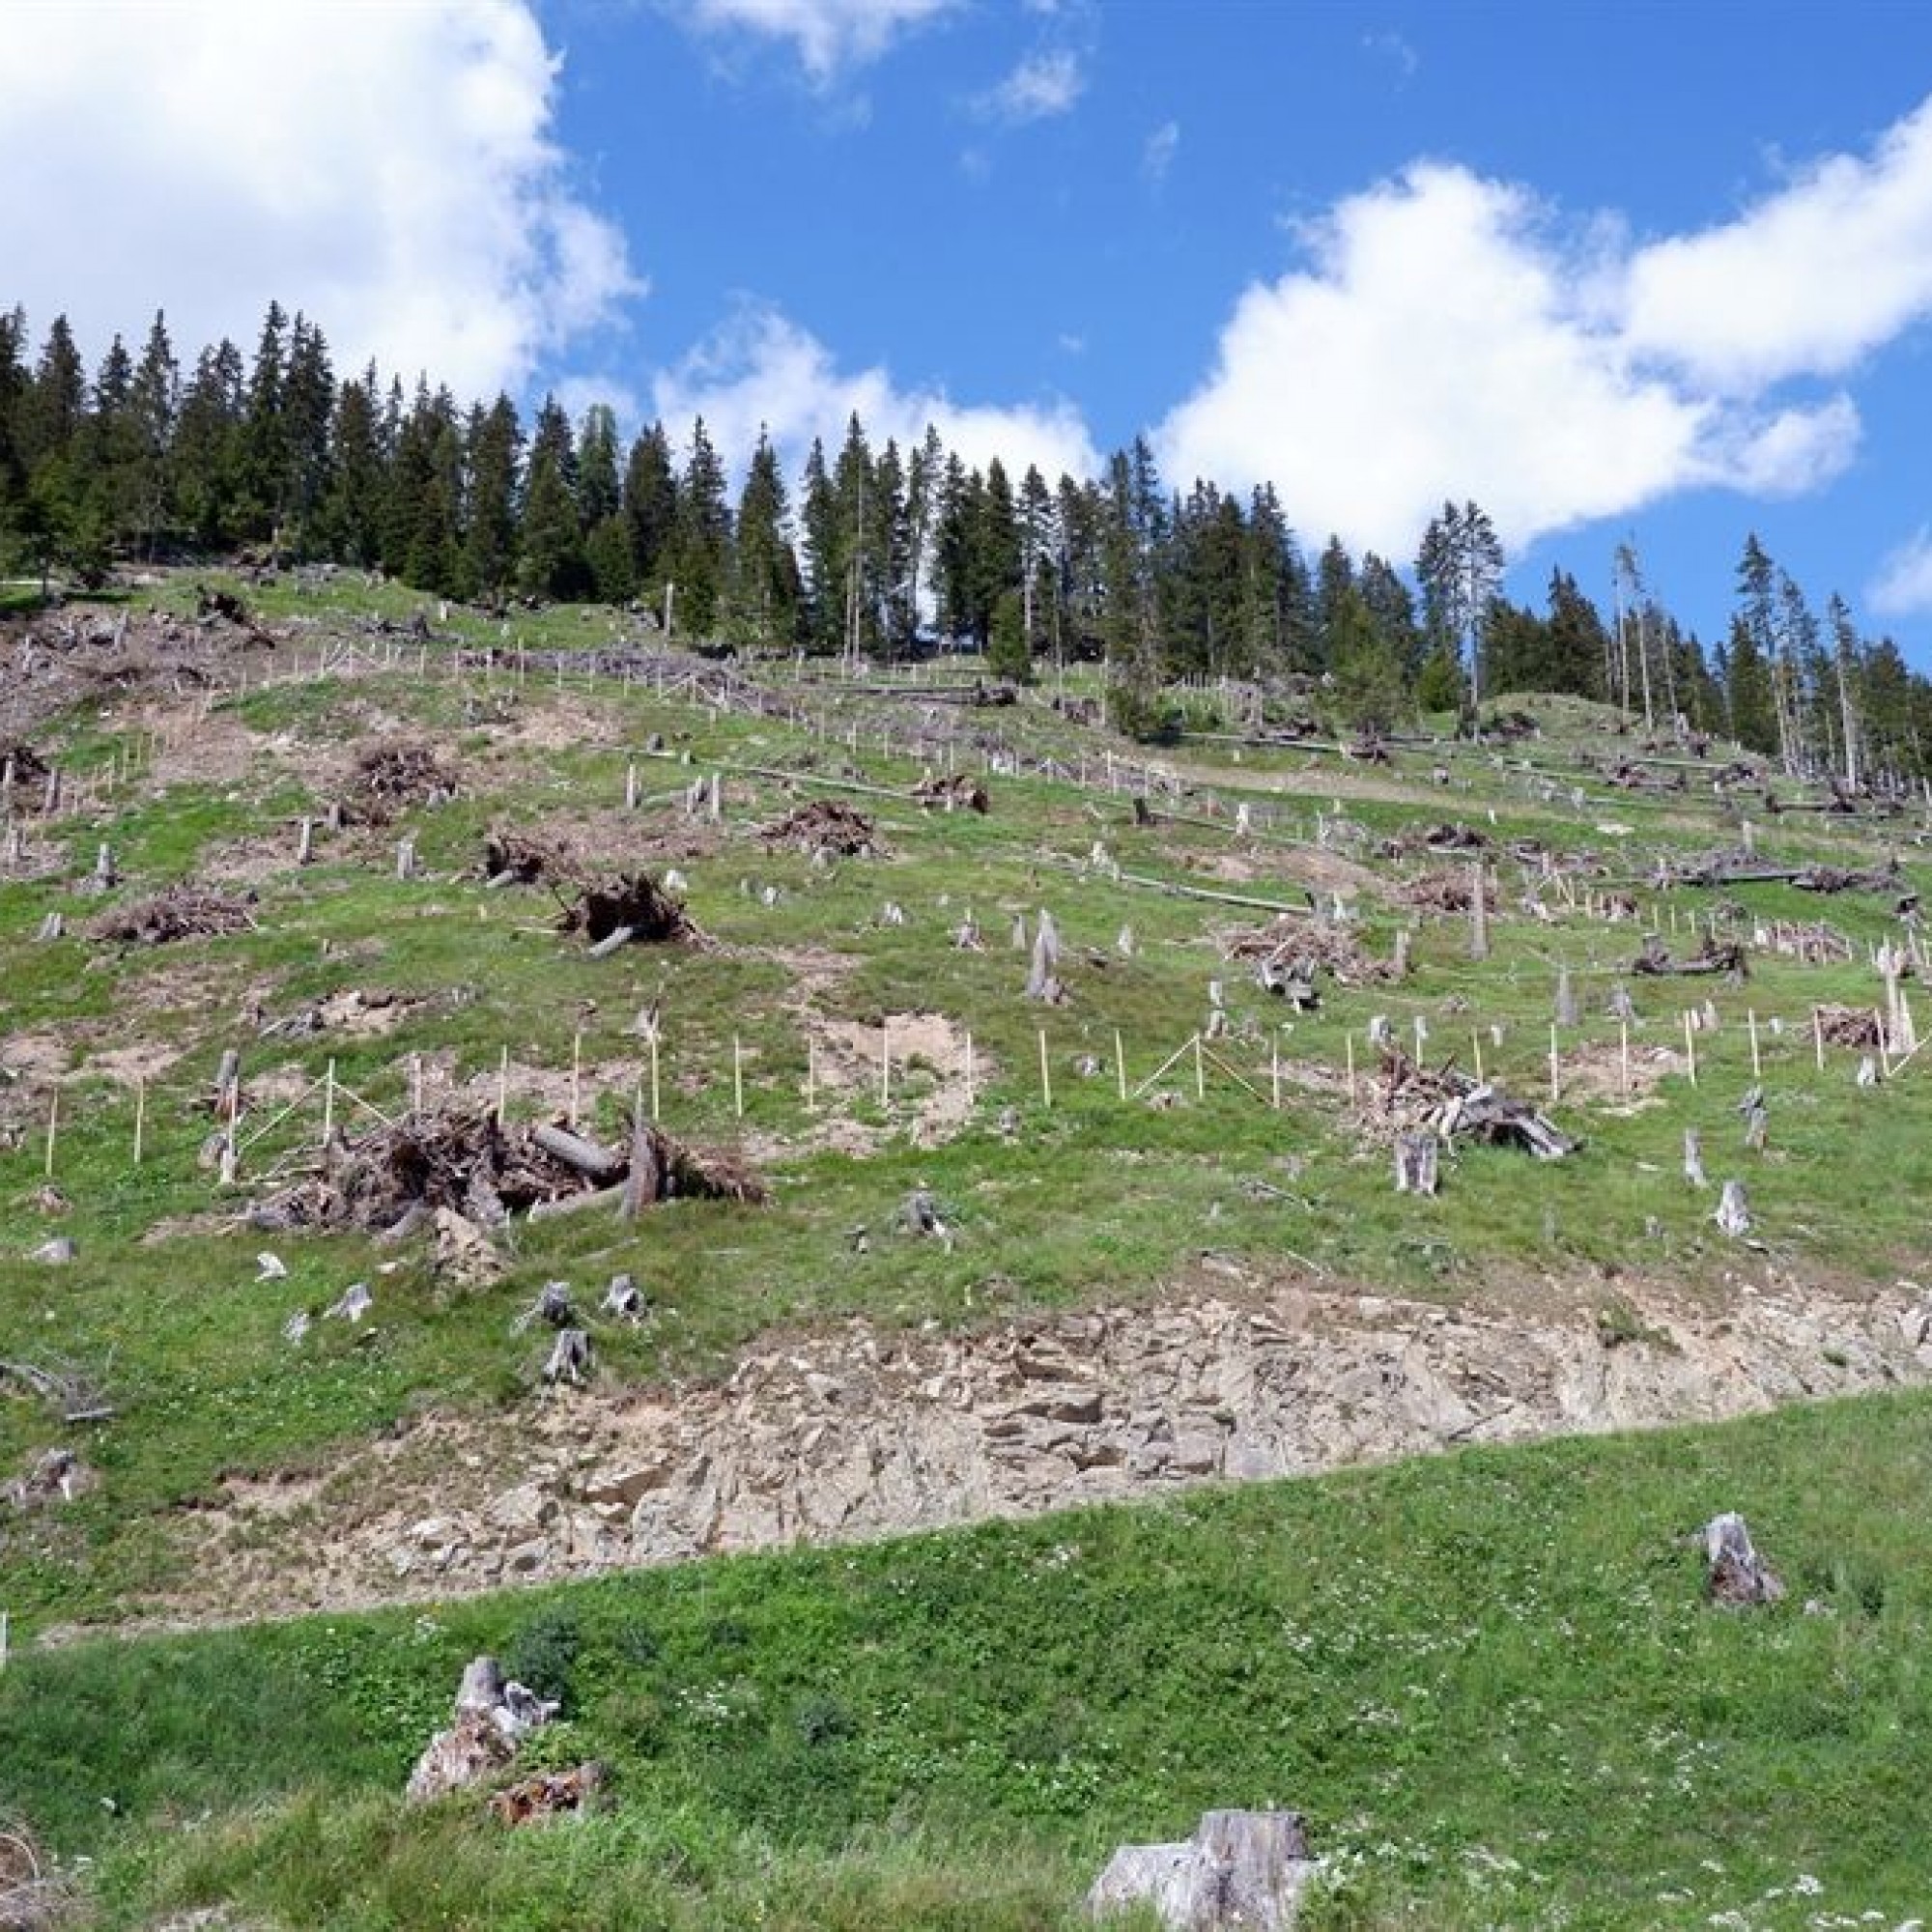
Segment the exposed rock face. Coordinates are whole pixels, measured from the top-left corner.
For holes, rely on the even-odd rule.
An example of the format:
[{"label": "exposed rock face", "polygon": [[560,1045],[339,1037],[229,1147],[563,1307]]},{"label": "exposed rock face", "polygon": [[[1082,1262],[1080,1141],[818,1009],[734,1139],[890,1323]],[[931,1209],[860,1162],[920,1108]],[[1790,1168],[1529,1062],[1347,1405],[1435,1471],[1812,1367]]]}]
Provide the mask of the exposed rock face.
[{"label": "exposed rock face", "polygon": [[1288,1932],[1295,1922],[1300,1895],[1317,1867],[1309,1857],[1301,1817],[1291,1811],[1218,1810],[1205,1813],[1191,1839],[1172,1844],[1121,1846],[1087,1895],[1088,1914],[1100,1920],[1142,1904],[1151,1904],[1166,1932]]},{"label": "exposed rock face", "polygon": [[[1856,1301],[1743,1287],[1720,1312],[1627,1290],[1636,1334],[1607,1348],[1592,1311],[1540,1319],[1293,1286],[1241,1299],[1209,1294],[1159,1306],[1022,1320],[976,1335],[902,1334],[861,1324],[759,1348],[723,1384],[616,1395],[594,1389],[505,1418],[432,1418],[352,1455],[326,1488],[235,1487],[224,1519],[240,1532],[221,1555],[226,1602],[250,1607],[338,1606],[809,1541],[850,1540],[1165,1492],[1191,1483],[1293,1475],[1462,1444],[1720,1418],[1793,1400],[1932,1378],[1932,1331],[1922,1294],[1899,1289]],[[321,1527],[301,1548],[265,1546],[260,1531],[299,1501]],[[489,1470],[515,1467],[515,1488]]]}]

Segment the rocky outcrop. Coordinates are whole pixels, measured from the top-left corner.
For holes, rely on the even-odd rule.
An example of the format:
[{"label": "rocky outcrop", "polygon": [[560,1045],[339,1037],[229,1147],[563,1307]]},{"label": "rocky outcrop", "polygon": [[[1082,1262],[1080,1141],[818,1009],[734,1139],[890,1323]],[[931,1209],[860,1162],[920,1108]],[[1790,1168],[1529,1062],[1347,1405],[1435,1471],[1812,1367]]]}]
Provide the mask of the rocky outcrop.
[{"label": "rocky outcrop", "polygon": [[[1300,1474],[1452,1446],[1721,1418],[1790,1401],[1932,1378],[1932,1326],[1923,1295],[1903,1286],[1859,1301],[1741,1284],[1721,1310],[1623,1289],[1614,1323],[1581,1307],[1566,1319],[1445,1306],[1301,1286],[1020,1321],[976,1334],[900,1333],[859,1323],[749,1353],[724,1383],[614,1395],[595,1389],[502,1418],[431,1417],[349,1458],[333,1478],[294,1498],[285,1486],[237,1485],[216,1521],[225,1579],[255,1610],[395,1600],[793,1543],[847,1540],[1163,1492],[1190,1484]],[[298,1550],[260,1534],[295,1502],[321,1531]],[[516,1467],[514,1488],[488,1473]]]}]

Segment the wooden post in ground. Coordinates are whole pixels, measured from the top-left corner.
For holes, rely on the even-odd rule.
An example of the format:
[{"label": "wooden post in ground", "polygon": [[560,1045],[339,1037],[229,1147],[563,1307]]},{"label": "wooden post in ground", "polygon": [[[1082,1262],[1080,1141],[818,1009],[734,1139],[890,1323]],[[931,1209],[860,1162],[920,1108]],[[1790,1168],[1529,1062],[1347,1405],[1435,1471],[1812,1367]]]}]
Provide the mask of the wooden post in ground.
[{"label": "wooden post in ground", "polygon": [[890,1017],[882,1017],[880,1067],[880,1103],[883,1111],[890,1108],[891,1059],[890,1050]]},{"label": "wooden post in ground", "polygon": [[661,1119],[660,1093],[660,1049],[658,1033],[653,1029],[648,1040],[651,1122],[655,1124]]},{"label": "wooden post in ground", "polygon": [[1478,1086],[1484,1085],[1484,1067],[1480,1028],[1472,1028],[1471,1037],[1474,1076]]},{"label": "wooden post in ground", "polygon": [[1761,1057],[1758,1031],[1754,1009],[1747,1009],[1747,1027],[1752,1075],[1754,1080],[1761,1079]]},{"label": "wooden post in ground", "polygon": [[135,1091],[135,1108],[132,1148],[132,1164],[137,1167],[142,1164],[143,1153],[146,1101],[146,1080],[137,1077]]},{"label": "wooden post in ground", "polygon": [[43,1165],[43,1178],[51,1181],[54,1172],[59,1112],[59,1090],[55,1087],[50,1095]]},{"label": "wooden post in ground", "polygon": [[744,1113],[744,1095],[742,1066],[742,1045],[739,1037],[734,1035],[732,1044],[732,1059],[734,1104],[734,1118],[742,1120]]},{"label": "wooden post in ground", "polygon": [[1278,1034],[1271,1040],[1270,1089],[1272,1109],[1278,1113],[1281,1109],[1281,1068]]},{"label": "wooden post in ground", "polygon": [[1631,1096],[1630,1031],[1628,1021],[1620,1021],[1620,1090],[1622,1097],[1627,1103]]},{"label": "wooden post in ground", "polygon": [[1037,1033],[1039,1067],[1043,1104],[1050,1111],[1052,1104],[1052,1094],[1049,1058],[1045,1030],[1041,1027]]},{"label": "wooden post in ground", "polygon": [[1814,1037],[1814,1060],[1816,1070],[1823,1072],[1825,1065],[1825,1047],[1822,1017],[1818,1009],[1814,1006],[1812,1012],[1812,1027]]},{"label": "wooden post in ground", "polygon": [[1127,1083],[1122,1036],[1120,1029],[1115,1029],[1114,1036],[1117,1080],[1119,1097],[1123,1103],[1127,1097]]},{"label": "wooden post in ground", "polygon": [[1690,1081],[1693,1088],[1697,1085],[1697,1073],[1693,1017],[1690,1010],[1686,1009],[1683,1014],[1683,1029],[1686,1047],[1687,1069]]},{"label": "wooden post in ground", "polygon": [[1345,1041],[1347,1071],[1347,1089],[1350,1101],[1352,1105],[1357,1100],[1357,1088],[1355,1063],[1352,1033],[1345,1035]]},{"label": "wooden post in ground", "polygon": [[1552,1103],[1560,1100],[1560,1057],[1557,1026],[1553,1022],[1550,1027],[1548,1059],[1550,1098]]},{"label": "wooden post in ground", "polygon": [[498,1131],[505,1125],[507,1098],[507,1070],[509,1055],[507,1044],[500,1049],[496,1115]]},{"label": "wooden post in ground", "polygon": [[568,1122],[573,1131],[578,1127],[580,1119],[582,1035],[581,1029],[574,1031]]},{"label": "wooden post in ground", "polygon": [[1201,1035],[1197,1032],[1192,1041],[1197,1101],[1205,1101],[1205,1069],[1203,1048]]},{"label": "wooden post in ground", "polygon": [[326,1151],[333,1140],[336,1077],[336,1062],[332,1058],[327,1062],[324,1088],[324,1106],[322,1145]]}]

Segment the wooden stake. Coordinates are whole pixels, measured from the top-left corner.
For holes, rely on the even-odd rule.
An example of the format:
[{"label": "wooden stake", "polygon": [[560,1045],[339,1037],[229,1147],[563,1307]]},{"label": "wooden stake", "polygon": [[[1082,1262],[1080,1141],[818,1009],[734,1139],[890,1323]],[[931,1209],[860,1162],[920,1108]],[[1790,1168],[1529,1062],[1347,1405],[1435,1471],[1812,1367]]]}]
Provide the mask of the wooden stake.
[{"label": "wooden stake", "polygon": [[412,1116],[421,1115],[423,1099],[423,1079],[421,1054],[412,1054],[411,1091],[412,1098],[411,1110]]},{"label": "wooden stake", "polygon": [[1688,1009],[1683,1012],[1683,1028],[1686,1046],[1687,1068],[1690,1081],[1694,1088],[1697,1084],[1696,1055],[1692,1015]]},{"label": "wooden stake", "polygon": [[1481,1036],[1479,1029],[1472,1029],[1471,1037],[1473,1059],[1474,1076],[1479,1086],[1484,1084],[1484,1073]]},{"label": "wooden stake", "polygon": [[648,1043],[650,1069],[650,1096],[651,1118],[654,1124],[661,1117],[660,1093],[660,1051],[658,1037],[653,1032]]},{"label": "wooden stake", "polygon": [[1753,1081],[1761,1079],[1761,1061],[1758,1032],[1754,1009],[1747,1008],[1747,1027]]},{"label": "wooden stake", "polygon": [[1038,1062],[1042,1093],[1043,1104],[1049,1111],[1052,1105],[1052,1092],[1048,1050],[1045,1031],[1042,1027],[1037,1032]]},{"label": "wooden stake", "polygon": [[1271,1041],[1270,1088],[1272,1109],[1278,1113],[1281,1109],[1281,1067],[1278,1035]]},{"label": "wooden stake", "polygon": [[1127,1084],[1122,1037],[1120,1030],[1116,1029],[1114,1033],[1116,1055],[1118,1091],[1120,1099],[1123,1102],[1127,1099]]},{"label": "wooden stake", "polygon": [[136,1086],[132,1155],[132,1164],[138,1167],[142,1163],[143,1153],[146,1104],[146,1084],[144,1079],[137,1079]]},{"label": "wooden stake", "polygon": [[744,1112],[744,1095],[742,1070],[742,1046],[739,1037],[734,1034],[732,1047],[734,1096],[734,1117],[742,1120]]},{"label": "wooden stake", "polygon": [[499,1130],[504,1126],[506,1118],[508,1048],[506,1043],[500,1050],[497,1108],[497,1122]]},{"label": "wooden stake", "polygon": [[880,1075],[880,1103],[883,1110],[890,1107],[890,1090],[891,1068],[889,1019],[882,1018]]},{"label": "wooden stake", "polygon": [[1560,1099],[1560,1057],[1558,1036],[1558,1028],[1552,1023],[1550,1030],[1550,1038],[1548,1059],[1550,1098],[1553,1103]]},{"label": "wooden stake", "polygon": [[1623,1099],[1627,1102],[1631,1095],[1630,1037],[1629,1022],[1620,1022],[1620,1089]]},{"label": "wooden stake", "polygon": [[57,1088],[50,1094],[43,1167],[43,1177],[50,1180],[54,1173],[59,1109],[59,1092]]},{"label": "wooden stake", "polygon": [[1205,1066],[1201,1035],[1197,1032],[1193,1039],[1193,1052],[1197,1096],[1198,1101],[1205,1100]]},{"label": "wooden stake", "polygon": [[324,1109],[322,1144],[326,1150],[333,1140],[336,1075],[336,1063],[332,1058],[327,1063],[324,1087]]},{"label": "wooden stake", "polygon": [[1816,1069],[1822,1073],[1825,1066],[1825,1047],[1822,1019],[1819,1010],[1814,1007],[1812,1013],[1812,1028],[1814,1036],[1814,1058]]},{"label": "wooden stake", "polygon": [[1347,1034],[1345,1037],[1347,1067],[1347,1080],[1349,1098],[1352,1105],[1357,1099],[1357,1090],[1355,1062],[1352,1034]]},{"label": "wooden stake", "polygon": [[574,1032],[570,1095],[568,1118],[569,1124],[574,1131],[578,1127],[580,1118],[582,1035],[581,1029]]}]

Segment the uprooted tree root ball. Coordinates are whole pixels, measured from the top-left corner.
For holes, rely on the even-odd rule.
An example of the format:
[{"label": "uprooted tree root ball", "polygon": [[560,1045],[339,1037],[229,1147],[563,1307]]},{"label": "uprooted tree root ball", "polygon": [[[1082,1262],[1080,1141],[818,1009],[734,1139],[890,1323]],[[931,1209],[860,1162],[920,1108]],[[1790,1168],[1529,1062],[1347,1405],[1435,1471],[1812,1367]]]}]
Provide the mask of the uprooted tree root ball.
[{"label": "uprooted tree root ball", "polygon": [[349,815],[381,824],[412,806],[438,806],[457,797],[458,780],[429,744],[418,740],[402,740],[366,748],[358,756],[350,798],[345,801]]},{"label": "uprooted tree root ball", "polygon": [[838,857],[880,858],[890,856],[868,815],[836,800],[815,800],[799,806],[780,821],[763,829],[759,836],[766,846],[814,854],[822,850]]},{"label": "uprooted tree root ball", "polygon": [[191,938],[219,936],[254,929],[253,895],[242,897],[184,883],[169,888],[153,897],[104,911],[86,929],[93,939],[152,946]]},{"label": "uprooted tree root ball", "polygon": [[612,950],[627,943],[707,945],[706,936],[690,917],[683,904],[647,872],[634,872],[598,884],[584,884],[557,921],[562,932],[584,935],[594,950]]},{"label": "uprooted tree root ball", "polygon": [[[734,1154],[693,1149],[646,1123],[627,1153],[609,1153],[542,1124],[504,1126],[489,1112],[462,1111],[380,1127],[332,1149],[324,1170],[259,1202],[248,1213],[249,1224],[265,1231],[351,1228],[395,1236],[427,1223],[438,1209],[449,1209],[481,1228],[497,1227],[512,1217],[604,1190],[627,1187],[639,1208],[677,1198],[719,1198],[755,1205],[768,1198],[764,1180]],[[581,1147],[599,1155],[588,1164],[577,1154]]]}]

